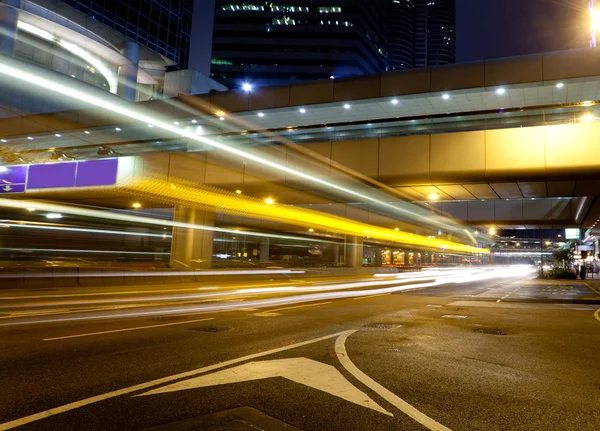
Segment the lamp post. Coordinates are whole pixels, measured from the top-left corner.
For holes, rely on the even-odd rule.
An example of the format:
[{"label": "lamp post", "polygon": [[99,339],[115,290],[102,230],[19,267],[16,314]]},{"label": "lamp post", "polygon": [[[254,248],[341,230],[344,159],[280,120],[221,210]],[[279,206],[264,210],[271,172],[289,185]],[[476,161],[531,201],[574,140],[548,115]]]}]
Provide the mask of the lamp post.
[{"label": "lamp post", "polygon": [[590,31],[590,47],[595,48],[597,45],[596,32],[600,24],[600,11],[596,7],[596,0],[589,0],[588,8],[590,15],[591,22]]},{"label": "lamp post", "polygon": [[544,262],[543,255],[543,231],[540,227],[540,260],[541,258],[540,273],[542,278],[544,277],[544,273],[543,266]]}]

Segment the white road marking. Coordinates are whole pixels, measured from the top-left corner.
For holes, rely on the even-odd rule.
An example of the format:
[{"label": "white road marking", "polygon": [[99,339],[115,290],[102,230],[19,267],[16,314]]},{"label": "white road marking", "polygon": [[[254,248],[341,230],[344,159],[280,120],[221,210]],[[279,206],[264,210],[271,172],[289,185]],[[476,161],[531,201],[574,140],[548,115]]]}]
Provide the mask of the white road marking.
[{"label": "white road marking", "polygon": [[356,367],[353,362],[349,358],[345,347],[345,343],[348,336],[357,331],[353,330],[342,332],[335,342],[335,351],[340,362],[345,369],[361,382],[404,413],[430,430],[435,431],[451,431],[451,430],[418,410],[414,407],[403,400],[372,379]]},{"label": "white road marking", "polygon": [[297,383],[302,384],[333,395],[360,406],[368,408],[390,416],[394,416],[381,407],[366,394],[351,384],[335,367],[303,357],[251,362],[235,367],[209,374],[182,381],[144,393],[137,396],[145,396],[198,388],[236,383],[278,377],[282,377]]},{"label": "white road marking", "polygon": [[172,382],[173,381],[194,376],[200,374],[243,362],[311,344],[330,339],[345,333],[341,332],[325,336],[254,354],[189,371],[140,384],[88,398],[44,411],[5,423],[0,424],[0,431],[8,430],[49,417],[89,405],[98,402],[131,393],[147,389],[151,387]]},{"label": "white road marking", "polygon": [[600,307],[599,309],[595,311],[594,316],[599,322],[600,320]]},{"label": "white road marking", "polygon": [[457,319],[464,319],[468,317],[465,315],[443,315],[440,317],[444,318]]},{"label": "white road marking", "polygon": [[329,304],[332,302],[330,301],[328,302],[324,302],[312,304],[303,305],[286,307],[267,311],[259,313],[255,313],[254,316],[265,317],[269,317],[276,316],[280,315],[279,311],[281,311],[293,309],[310,307],[322,305]]},{"label": "white road marking", "polygon": [[367,296],[361,297],[351,298],[354,300],[359,300],[371,298],[382,296],[386,296],[392,294],[390,293],[382,293],[384,294],[379,294]]},{"label": "white road marking", "polygon": [[131,331],[152,328],[168,326],[176,325],[180,325],[188,323],[192,323],[210,320],[214,320],[216,318],[204,318],[202,319],[191,320],[180,322],[174,322],[162,324],[150,325],[138,327],[128,328],[95,332],[91,333],[87,333],[71,335],[58,337],[48,338],[43,339],[43,341],[50,341],[66,339],[83,337],[99,335],[121,332]]},{"label": "white road marking", "polygon": [[441,305],[427,305],[428,308],[440,308],[443,306]]}]

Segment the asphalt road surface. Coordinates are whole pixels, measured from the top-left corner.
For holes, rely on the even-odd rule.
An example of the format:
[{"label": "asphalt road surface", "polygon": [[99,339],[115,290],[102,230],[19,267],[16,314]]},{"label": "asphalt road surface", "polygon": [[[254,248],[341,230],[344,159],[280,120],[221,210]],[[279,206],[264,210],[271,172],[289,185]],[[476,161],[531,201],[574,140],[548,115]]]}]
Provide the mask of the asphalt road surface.
[{"label": "asphalt road surface", "polygon": [[37,430],[412,430],[598,430],[600,415],[600,292],[582,281],[552,282],[534,280],[528,275],[478,277],[456,280],[425,276],[411,280],[382,278],[367,286],[364,279],[269,282],[220,286],[184,285],[95,289],[0,290],[0,429]]}]

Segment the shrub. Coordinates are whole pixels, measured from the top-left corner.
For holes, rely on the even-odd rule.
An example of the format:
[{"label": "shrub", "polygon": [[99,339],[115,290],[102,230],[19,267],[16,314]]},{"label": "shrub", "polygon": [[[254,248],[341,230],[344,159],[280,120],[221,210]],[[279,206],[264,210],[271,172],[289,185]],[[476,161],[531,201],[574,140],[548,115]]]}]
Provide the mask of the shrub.
[{"label": "shrub", "polygon": [[573,280],[577,278],[577,273],[574,271],[564,269],[556,267],[546,273],[546,277],[552,279],[566,279]]}]

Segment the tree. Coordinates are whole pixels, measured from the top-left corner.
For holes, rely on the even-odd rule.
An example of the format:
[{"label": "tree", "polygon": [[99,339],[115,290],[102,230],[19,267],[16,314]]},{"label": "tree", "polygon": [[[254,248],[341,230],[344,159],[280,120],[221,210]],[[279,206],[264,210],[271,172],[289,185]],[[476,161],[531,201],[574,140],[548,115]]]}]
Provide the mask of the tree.
[{"label": "tree", "polygon": [[573,244],[570,242],[565,244],[564,248],[560,250],[554,252],[553,258],[555,265],[560,267],[563,269],[567,269],[570,267],[574,260]]}]

